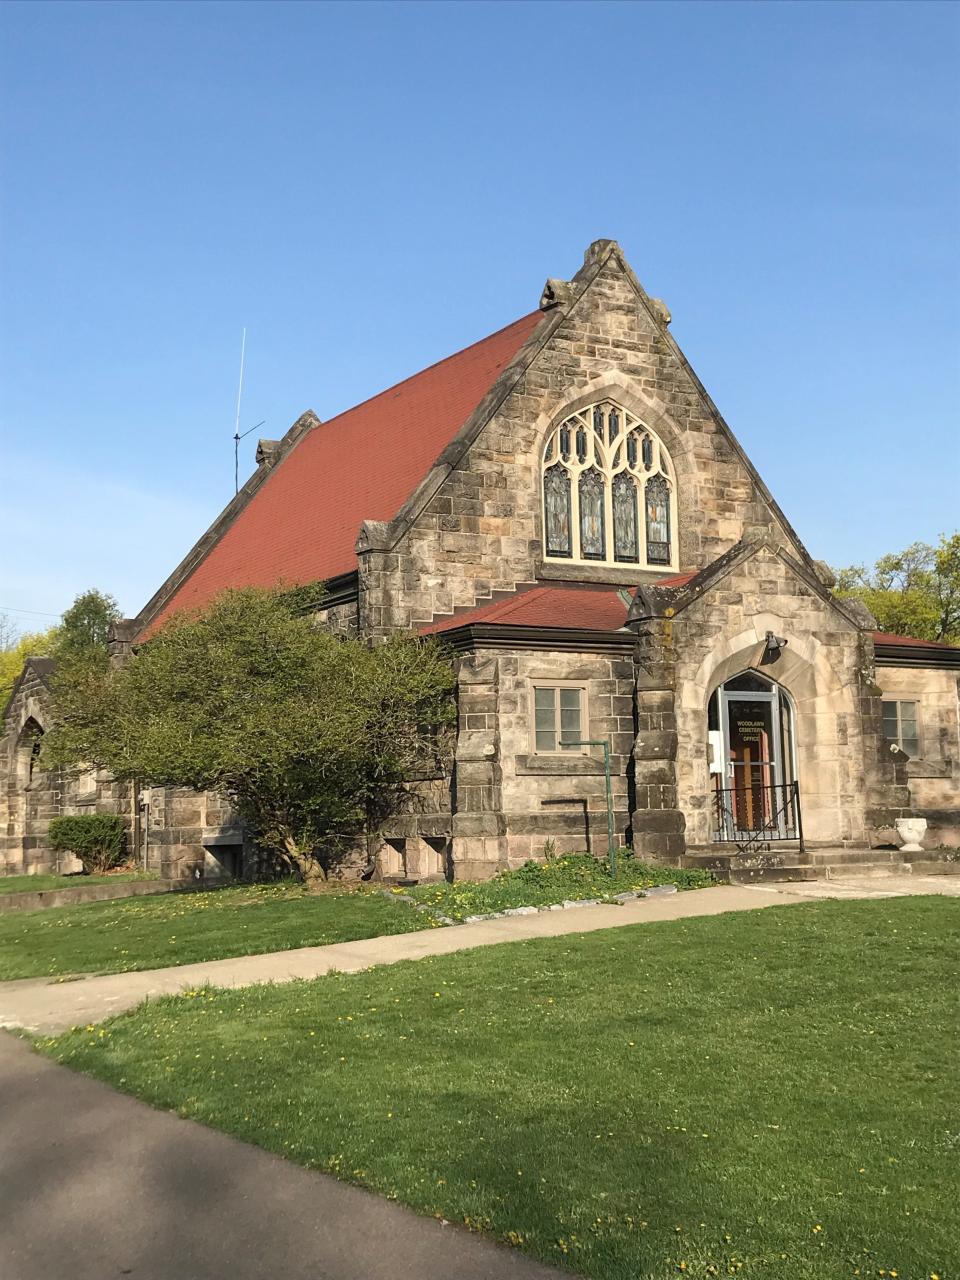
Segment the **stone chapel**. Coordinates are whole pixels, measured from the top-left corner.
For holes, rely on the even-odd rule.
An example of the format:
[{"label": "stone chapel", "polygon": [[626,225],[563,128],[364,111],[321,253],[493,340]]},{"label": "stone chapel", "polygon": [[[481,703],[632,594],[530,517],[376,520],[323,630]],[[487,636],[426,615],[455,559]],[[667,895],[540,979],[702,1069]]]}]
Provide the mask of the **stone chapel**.
[{"label": "stone chapel", "polygon": [[[458,728],[453,760],[422,788],[423,804],[389,826],[378,865],[382,875],[483,877],[548,852],[607,848],[607,796],[603,744],[607,745],[616,838],[649,860],[712,866],[731,874],[809,875],[852,857],[863,865],[893,857],[895,818],[925,816],[927,860],[960,841],[960,648],[881,633],[862,604],[833,596],[831,571],[809,554],[673,339],[667,306],[646,294],[614,240],[593,242],[573,280],[548,279],[536,311],[325,423],[308,410],[280,440],[261,440],[254,474],[139,614],[116,629],[118,655],[142,642],[178,610],[200,607],[228,586],[324,581],[319,623],[375,639],[396,630],[439,636],[449,645],[458,671]],[[251,853],[227,806],[216,795],[124,788],[93,772],[79,778],[38,772],[36,747],[49,713],[49,661],[30,659],[6,708],[0,780],[0,867],[40,871],[53,865],[43,837],[49,817],[90,807],[125,813],[136,855],[171,877],[239,875]]]}]

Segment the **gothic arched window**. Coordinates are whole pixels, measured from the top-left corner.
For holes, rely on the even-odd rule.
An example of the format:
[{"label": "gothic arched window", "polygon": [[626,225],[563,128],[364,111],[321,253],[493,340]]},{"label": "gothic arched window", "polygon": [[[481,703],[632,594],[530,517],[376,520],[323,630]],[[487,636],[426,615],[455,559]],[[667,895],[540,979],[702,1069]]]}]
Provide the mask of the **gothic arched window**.
[{"label": "gothic arched window", "polygon": [[622,407],[607,399],[568,416],[550,433],[543,456],[542,489],[546,557],[588,564],[633,564],[643,568],[676,568],[676,498],[674,472],[666,450],[656,435]]}]

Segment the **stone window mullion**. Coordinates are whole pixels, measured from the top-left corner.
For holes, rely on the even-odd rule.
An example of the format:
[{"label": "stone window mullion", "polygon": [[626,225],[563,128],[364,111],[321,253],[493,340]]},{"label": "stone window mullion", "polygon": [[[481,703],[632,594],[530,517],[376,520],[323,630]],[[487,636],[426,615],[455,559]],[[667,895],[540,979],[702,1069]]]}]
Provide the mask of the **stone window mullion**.
[{"label": "stone window mullion", "polygon": [[[570,555],[552,550],[545,536],[545,555],[552,559],[565,559],[568,563],[589,566],[606,565],[623,568],[634,564],[639,570],[650,569],[669,571],[677,568],[677,493],[668,452],[658,437],[642,422],[611,400],[605,400],[565,417],[550,435],[544,450],[541,471],[541,503],[546,527],[545,478],[551,467],[562,464],[570,480]],[[667,559],[649,562],[647,484],[659,476],[667,519]],[[581,480],[587,472],[595,473],[600,485],[592,477],[588,485],[599,498],[599,512],[603,521],[602,557],[585,553],[581,515],[583,510]],[[622,473],[635,485],[636,535],[636,561],[630,555],[631,541],[625,533],[618,546],[614,481]],[[625,527],[629,527],[621,501],[621,513]],[[569,445],[566,458],[563,452],[563,440]],[[627,493],[622,481],[623,497]]]}]

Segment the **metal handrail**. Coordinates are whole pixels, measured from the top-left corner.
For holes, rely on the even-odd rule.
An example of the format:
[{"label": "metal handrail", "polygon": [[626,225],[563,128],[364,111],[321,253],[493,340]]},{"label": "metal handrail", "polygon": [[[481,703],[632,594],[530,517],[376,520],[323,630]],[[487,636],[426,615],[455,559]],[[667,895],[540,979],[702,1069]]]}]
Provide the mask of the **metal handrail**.
[{"label": "metal handrail", "polygon": [[[798,841],[800,853],[805,851],[799,790],[799,783],[794,781],[789,783],[771,784],[748,784],[730,788],[718,788],[715,793],[716,825],[714,840],[718,843],[734,843],[742,854],[770,841]],[[741,808],[751,806],[759,794],[760,822],[757,826],[743,826]]]}]

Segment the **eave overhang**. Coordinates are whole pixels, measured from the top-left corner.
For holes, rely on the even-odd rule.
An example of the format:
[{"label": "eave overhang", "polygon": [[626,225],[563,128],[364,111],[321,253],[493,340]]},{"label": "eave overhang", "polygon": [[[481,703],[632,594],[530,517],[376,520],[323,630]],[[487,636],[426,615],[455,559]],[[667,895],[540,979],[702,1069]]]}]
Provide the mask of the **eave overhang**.
[{"label": "eave overhang", "polygon": [[540,627],[478,623],[440,632],[436,638],[458,652],[480,649],[563,651],[606,653],[616,656],[632,657],[637,645],[636,634],[628,630],[605,631],[582,628]]},{"label": "eave overhang", "polygon": [[875,645],[875,660],[878,667],[922,668],[960,671],[960,647],[938,647],[923,645],[899,644],[877,641]]}]

